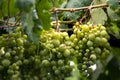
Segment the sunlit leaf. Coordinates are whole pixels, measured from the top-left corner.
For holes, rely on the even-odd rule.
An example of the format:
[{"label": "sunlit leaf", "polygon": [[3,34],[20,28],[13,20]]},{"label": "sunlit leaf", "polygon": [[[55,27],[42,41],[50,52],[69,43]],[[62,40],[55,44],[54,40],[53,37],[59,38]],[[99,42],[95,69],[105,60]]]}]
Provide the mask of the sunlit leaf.
[{"label": "sunlit leaf", "polygon": [[92,17],[91,21],[95,24],[104,24],[107,19],[107,15],[106,14],[102,9],[98,8],[99,9],[93,9],[92,12]]}]

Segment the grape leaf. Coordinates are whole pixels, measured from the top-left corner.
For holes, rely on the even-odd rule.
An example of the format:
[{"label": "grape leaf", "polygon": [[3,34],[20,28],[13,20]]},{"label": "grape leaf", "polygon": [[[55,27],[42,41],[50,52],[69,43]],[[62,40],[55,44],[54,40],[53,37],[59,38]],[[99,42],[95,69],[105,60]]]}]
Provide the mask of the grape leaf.
[{"label": "grape leaf", "polygon": [[24,32],[27,34],[30,39],[32,39],[32,29],[34,25],[33,18],[32,20],[31,12],[27,13],[25,13],[21,15],[21,20],[23,27]]},{"label": "grape leaf", "polygon": [[42,28],[41,23],[35,9],[32,10],[32,11],[28,13],[23,13],[25,14],[21,15],[21,21],[23,25],[23,29],[24,31],[28,36],[30,40],[37,44],[39,41],[39,36],[41,33]]},{"label": "grape leaf", "polygon": [[108,0],[107,4],[111,7],[114,8],[118,7],[119,5],[118,0]]},{"label": "grape leaf", "polygon": [[108,28],[111,30],[109,30],[111,34],[112,34],[116,37],[120,39],[120,30],[116,23],[112,22],[111,23],[111,27]]},{"label": "grape leaf", "polygon": [[31,11],[31,9],[35,3],[35,0],[16,0],[16,5],[15,3],[16,6],[20,11],[29,12]]},{"label": "grape leaf", "polygon": [[91,23],[91,21],[95,24],[102,24],[102,26],[105,22],[106,20],[107,22],[107,15],[106,14],[102,9],[98,8],[99,9],[93,9],[92,12],[92,20],[90,20]]},{"label": "grape leaf", "polygon": [[107,0],[95,0],[94,3],[94,5],[100,4],[107,3]]},{"label": "grape leaf", "polygon": [[48,30],[50,27],[50,21],[51,13],[48,11],[51,9],[51,5],[49,1],[47,0],[41,0],[40,2],[36,1],[36,9],[40,20],[41,24],[42,25],[44,29]]},{"label": "grape leaf", "polygon": [[[69,0],[67,3],[66,8],[76,8],[85,6],[89,6],[91,4],[92,0]],[[84,11],[77,11],[72,13],[70,12],[63,12],[64,17],[68,19],[75,20],[79,18],[81,15],[82,17],[82,12]]]},{"label": "grape leaf", "polygon": [[0,7],[2,12],[4,12],[4,15],[2,16],[7,16],[11,17],[16,15],[17,14],[19,10],[15,7],[15,4],[16,0],[3,0],[2,5]]},{"label": "grape leaf", "polygon": [[109,6],[107,9],[107,11],[108,15],[112,21],[120,21],[120,16],[115,13]]}]

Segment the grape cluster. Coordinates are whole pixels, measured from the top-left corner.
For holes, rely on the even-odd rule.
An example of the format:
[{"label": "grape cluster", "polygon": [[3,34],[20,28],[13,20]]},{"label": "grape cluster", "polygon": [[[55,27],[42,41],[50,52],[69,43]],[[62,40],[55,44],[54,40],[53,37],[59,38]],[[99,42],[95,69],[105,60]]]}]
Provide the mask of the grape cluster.
[{"label": "grape cluster", "polygon": [[41,44],[40,48],[41,46],[40,54],[38,54],[42,57],[40,58],[41,60],[41,70],[42,76],[41,74],[42,80],[61,80],[59,79],[63,80],[66,77],[70,76],[71,72],[73,68],[74,67],[70,65],[70,61],[72,60],[72,56],[75,54],[73,53],[74,49],[72,47],[73,44],[68,35],[68,33],[64,32],[56,32],[56,31],[52,29],[49,31],[43,31],[43,32],[40,38],[40,46]]},{"label": "grape cluster", "polygon": [[[0,38],[0,76],[1,80],[50,80],[63,80],[67,77],[71,76],[71,72],[76,68],[76,64],[80,72],[81,73],[86,76],[91,72],[91,70],[90,66],[94,64],[97,60],[98,59],[104,59],[109,55],[110,51],[110,46],[108,42],[109,36],[107,32],[105,27],[101,25],[97,25],[87,24],[81,25],[77,22],[73,27],[73,32],[74,32],[70,37],[67,32],[57,32],[53,29],[51,29],[47,31],[43,30],[40,36],[39,44],[35,44],[32,42],[28,40],[27,35],[26,35],[21,31],[21,27],[18,27],[14,33],[7,34],[3,34]],[[70,64],[72,63],[70,62],[74,62],[75,66]]]},{"label": "grape cluster", "polygon": [[74,32],[70,37],[70,39],[74,44],[74,48],[76,52],[75,52],[77,59],[78,65],[77,63],[78,68],[83,75],[87,75],[88,72],[89,74],[89,70],[91,73],[91,69],[90,66],[95,64],[96,60],[99,59],[104,59],[109,55],[110,51],[110,46],[108,42],[109,36],[107,32],[106,33],[106,28],[103,26],[99,24],[100,25],[93,25],[89,23],[88,24],[80,25],[78,22],[73,26]]},{"label": "grape cluster", "polygon": [[20,67],[22,64],[23,54],[24,56],[23,51],[24,53],[24,44],[26,41],[27,37],[28,36],[24,34],[24,35],[22,34],[20,30],[21,30],[20,26],[19,28],[17,28],[15,33],[5,34],[4,33],[1,37],[0,35],[0,78],[3,80],[8,80],[6,79],[12,80],[16,80],[20,75]]}]

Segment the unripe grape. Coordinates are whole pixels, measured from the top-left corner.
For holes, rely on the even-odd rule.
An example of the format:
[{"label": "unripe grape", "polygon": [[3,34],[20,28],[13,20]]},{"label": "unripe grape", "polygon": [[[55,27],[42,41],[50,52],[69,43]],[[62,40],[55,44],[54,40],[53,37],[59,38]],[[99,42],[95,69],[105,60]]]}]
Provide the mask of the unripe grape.
[{"label": "unripe grape", "polygon": [[90,39],[88,40],[94,40],[95,38],[95,34],[89,34],[88,38]]},{"label": "unripe grape", "polygon": [[52,44],[56,47],[58,47],[60,45],[60,41],[58,40],[52,40]]},{"label": "unripe grape", "polygon": [[101,36],[105,37],[106,36],[108,35],[106,31],[104,30],[100,32]]},{"label": "unripe grape", "polygon": [[8,68],[7,73],[10,75],[14,74],[14,70],[10,69],[9,70]]},{"label": "unripe grape", "polygon": [[57,58],[62,58],[63,57],[62,53],[58,52],[57,54]]},{"label": "unripe grape", "polygon": [[46,67],[50,65],[50,62],[47,60],[43,60],[42,62],[42,66],[45,66]]},{"label": "unripe grape", "polygon": [[1,60],[3,61],[1,62],[4,67],[8,67],[10,64],[11,63],[10,60],[6,59],[3,59],[5,60]]},{"label": "unripe grape", "polygon": [[23,64],[27,65],[28,63],[29,65],[29,60],[25,59],[23,60]]},{"label": "unripe grape", "polygon": [[83,25],[81,26],[83,31],[86,32],[90,31],[89,30],[89,26],[87,25]]},{"label": "unripe grape", "polygon": [[88,39],[84,38],[81,40],[85,43],[88,41],[86,40]]},{"label": "unripe grape", "polygon": [[77,38],[74,38],[73,41],[74,44],[77,44],[78,40]]},{"label": "unripe grape", "polygon": [[10,52],[6,52],[5,55],[6,58],[10,58],[11,57]]},{"label": "unripe grape", "polygon": [[103,45],[107,44],[107,39],[105,38],[101,38],[101,42]]},{"label": "unripe grape", "polygon": [[100,48],[96,47],[95,50],[96,55],[97,54],[101,54],[101,52],[102,52]]},{"label": "unripe grape", "polygon": [[23,40],[20,38],[18,38],[17,41],[18,46],[24,45],[22,44],[24,43]]},{"label": "unripe grape", "polygon": [[87,68],[87,66],[86,65],[82,65],[82,68],[83,70]]},{"label": "unripe grape", "polygon": [[94,71],[90,68],[88,68],[87,71],[88,73],[92,73]]},{"label": "unripe grape", "polygon": [[76,37],[75,33],[74,35],[73,33],[70,37],[70,40],[73,41]]},{"label": "unripe grape", "polygon": [[27,39],[27,35],[24,34],[23,37],[25,39]]},{"label": "unripe grape", "polygon": [[75,26],[79,26],[79,22],[77,22],[76,21]]},{"label": "unripe grape", "polygon": [[61,37],[60,36],[59,32],[56,32],[52,33],[52,35],[53,39],[60,40]]},{"label": "unripe grape", "polygon": [[88,41],[87,44],[88,47],[92,47],[93,46],[93,42],[92,41]]},{"label": "unripe grape", "polygon": [[96,60],[96,55],[95,54],[91,54],[90,57],[91,60]]},{"label": "unripe grape", "polygon": [[83,37],[84,35],[79,29],[77,32],[77,37],[78,39]]},{"label": "unripe grape", "polygon": [[89,59],[87,57],[83,57],[83,60],[86,61]]},{"label": "unripe grape", "polygon": [[60,73],[60,71],[58,69],[53,72],[57,75],[61,74]]},{"label": "unripe grape", "polygon": [[61,44],[59,47],[59,51],[63,52],[65,50],[66,46],[65,44]]},{"label": "unripe grape", "polygon": [[66,49],[63,54],[64,56],[65,57],[69,57],[70,55],[70,50]]}]

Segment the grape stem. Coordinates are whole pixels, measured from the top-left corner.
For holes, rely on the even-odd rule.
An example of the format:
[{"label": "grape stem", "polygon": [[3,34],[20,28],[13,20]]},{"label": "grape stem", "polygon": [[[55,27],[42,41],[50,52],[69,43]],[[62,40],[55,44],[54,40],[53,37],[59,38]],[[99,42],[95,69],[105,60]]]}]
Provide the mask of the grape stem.
[{"label": "grape stem", "polygon": [[7,25],[12,27],[17,26],[21,25],[19,24],[21,23],[16,23],[4,21],[5,20],[0,20],[0,23],[5,23],[6,24],[7,22]]},{"label": "grape stem", "polygon": [[73,28],[63,28],[65,29],[60,29],[60,31],[73,31]]},{"label": "grape stem", "polygon": [[[78,20],[72,20],[70,21],[58,21],[58,23],[63,24],[69,24],[74,23]],[[50,23],[55,24],[56,24],[56,21],[53,21]]]},{"label": "grape stem", "polygon": [[[99,5],[94,5],[92,6],[90,5],[90,6],[86,6],[86,7],[79,7],[79,8],[53,8],[50,11],[52,12],[56,12],[56,11],[68,11],[68,12],[79,11],[79,10],[86,10],[89,9],[89,8],[94,9],[94,8],[104,8],[110,6],[108,4],[99,4]],[[120,1],[119,1],[119,4],[120,4]],[[91,6],[91,7],[90,7]]]}]

